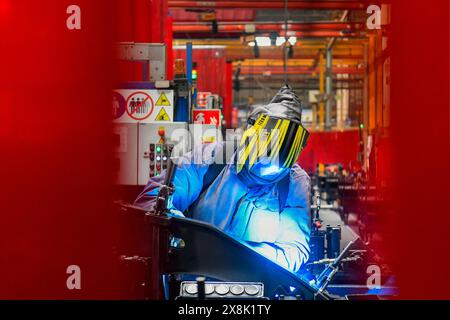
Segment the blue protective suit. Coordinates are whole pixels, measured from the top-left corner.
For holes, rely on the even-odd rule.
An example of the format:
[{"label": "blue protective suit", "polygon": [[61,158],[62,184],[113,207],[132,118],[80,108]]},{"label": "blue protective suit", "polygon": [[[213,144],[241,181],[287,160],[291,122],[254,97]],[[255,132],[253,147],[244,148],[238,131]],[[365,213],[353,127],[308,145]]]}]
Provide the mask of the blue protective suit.
[{"label": "blue protective suit", "polygon": [[[308,260],[309,251],[310,217],[309,219],[310,178],[302,168],[296,163],[291,169],[286,169],[286,173],[270,183],[263,183],[259,181],[253,181],[251,175],[246,175],[241,171],[238,175],[232,158],[229,164],[225,165],[212,182],[207,182],[205,177],[210,175],[212,166],[218,154],[223,154],[224,142],[200,146],[184,156],[178,164],[173,183],[175,190],[170,202],[170,209],[182,212],[188,217],[210,223],[237,239],[246,243],[259,253],[274,261],[292,272],[298,272],[301,266]],[[159,184],[163,182],[163,177],[157,177],[150,180],[144,190],[136,200],[135,204],[148,210],[153,207]]]}]

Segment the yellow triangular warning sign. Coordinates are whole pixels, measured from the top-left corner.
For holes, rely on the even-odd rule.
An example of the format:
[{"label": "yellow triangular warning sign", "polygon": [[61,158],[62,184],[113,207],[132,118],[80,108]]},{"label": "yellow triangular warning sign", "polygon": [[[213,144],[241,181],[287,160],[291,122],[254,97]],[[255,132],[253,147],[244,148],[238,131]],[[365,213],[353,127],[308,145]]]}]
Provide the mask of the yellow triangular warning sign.
[{"label": "yellow triangular warning sign", "polygon": [[160,112],[158,114],[155,119],[155,121],[170,121],[170,120],[169,116],[164,108],[161,108]]},{"label": "yellow triangular warning sign", "polygon": [[170,103],[165,93],[163,92],[158,99],[156,103],[156,106],[170,106]]}]

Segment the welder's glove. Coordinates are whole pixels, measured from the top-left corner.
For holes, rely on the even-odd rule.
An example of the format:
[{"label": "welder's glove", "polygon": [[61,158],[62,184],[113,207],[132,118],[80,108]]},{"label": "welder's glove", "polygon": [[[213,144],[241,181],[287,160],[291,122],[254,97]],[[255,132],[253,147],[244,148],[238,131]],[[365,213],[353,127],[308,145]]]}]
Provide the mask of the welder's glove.
[{"label": "welder's glove", "polygon": [[175,216],[178,217],[185,217],[185,215],[180,211],[176,209],[173,208],[169,210],[169,215]]}]

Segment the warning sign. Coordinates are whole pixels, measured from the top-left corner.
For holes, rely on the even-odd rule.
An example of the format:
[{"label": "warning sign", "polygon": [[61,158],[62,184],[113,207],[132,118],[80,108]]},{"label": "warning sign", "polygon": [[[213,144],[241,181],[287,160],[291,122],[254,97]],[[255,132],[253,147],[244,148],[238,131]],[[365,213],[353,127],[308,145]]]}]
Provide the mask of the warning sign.
[{"label": "warning sign", "polygon": [[125,112],[126,107],[125,109],[126,102],[122,95],[116,92],[113,93],[112,108],[112,113],[113,119],[116,119],[122,116]]},{"label": "warning sign", "polygon": [[206,108],[207,104],[207,100],[208,96],[212,95],[212,93],[210,92],[198,92],[197,95],[197,107],[200,108]]},{"label": "warning sign", "polygon": [[144,120],[149,117],[152,112],[153,112],[154,106],[153,100],[150,95],[144,92],[136,92],[128,97],[126,105],[127,105],[126,111],[131,118],[135,120]]},{"label": "warning sign", "polygon": [[193,115],[194,123],[197,124],[216,125],[214,126],[219,127],[221,124],[221,110],[219,109],[202,109],[200,110],[196,109],[198,110],[193,110]]},{"label": "warning sign", "polygon": [[161,108],[160,112],[158,114],[155,119],[155,121],[170,121],[170,117],[169,116],[165,110],[164,108]]},{"label": "warning sign", "polygon": [[156,106],[169,106],[171,105],[165,93],[163,92],[162,92],[156,103]]},{"label": "warning sign", "polygon": [[113,91],[112,112],[114,122],[123,123],[137,123],[169,122],[173,121],[174,107],[174,90],[158,90],[154,89],[144,90],[121,89]]}]

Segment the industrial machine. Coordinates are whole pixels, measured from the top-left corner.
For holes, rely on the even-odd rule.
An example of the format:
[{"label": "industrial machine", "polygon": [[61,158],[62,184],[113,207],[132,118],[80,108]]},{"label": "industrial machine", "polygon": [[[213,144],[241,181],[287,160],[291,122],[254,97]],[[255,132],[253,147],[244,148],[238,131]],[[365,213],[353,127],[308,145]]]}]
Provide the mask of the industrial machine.
[{"label": "industrial machine", "polygon": [[191,144],[188,138],[189,136],[187,124],[182,122],[175,122],[164,124],[153,124],[140,123],[138,126],[138,152],[137,156],[138,170],[138,185],[146,185],[150,177],[159,176],[163,170],[166,170],[171,156],[180,156],[189,151]]},{"label": "industrial machine", "polygon": [[[345,299],[347,295],[358,293],[367,293],[367,287],[346,283],[333,287],[333,282],[338,278],[342,278],[342,265],[351,270],[362,261],[370,261],[369,251],[359,239],[349,242],[341,252],[340,247],[340,228],[328,227],[322,234],[318,222],[321,221],[319,215],[320,203],[316,203],[316,213],[312,222],[317,225],[313,234],[323,237],[322,242],[326,244],[326,259],[317,254],[306,266],[304,275],[295,274],[261,255],[248,246],[208,223],[187,218],[168,215],[167,205],[169,197],[174,191],[171,181],[175,171],[172,161],[170,161],[156,199],[156,205],[152,211],[121,203],[121,212],[127,215],[142,217],[142,221],[149,226],[149,243],[151,243],[151,257],[131,257],[137,261],[151,261],[145,265],[150,270],[145,298],[154,299],[247,299],[316,300]],[[383,288],[377,293],[384,294]],[[318,267],[311,270],[310,266]]]},{"label": "industrial machine", "polygon": [[[177,60],[175,71],[175,81],[166,81],[166,49],[164,44],[136,43],[118,43],[118,59],[122,60],[143,62],[143,81],[124,83],[113,93],[112,109],[113,121],[113,138],[115,145],[115,182],[117,186],[129,187],[146,185],[149,179],[160,175],[162,171],[166,169],[170,157],[179,157],[189,151],[195,146],[200,144],[221,141],[222,137],[219,118],[216,124],[196,124],[190,123],[190,106],[192,101],[189,78],[186,74],[184,62]],[[135,189],[130,192],[136,196]]]},{"label": "industrial machine", "polygon": [[[210,224],[195,220],[168,215],[168,200],[173,191],[172,181],[175,170],[174,161],[197,145],[222,141],[220,109],[203,109],[202,113],[211,112],[205,121],[194,121],[192,110],[192,76],[184,74],[182,63],[177,62],[175,81],[165,81],[165,72],[160,70],[165,64],[162,45],[128,43],[119,45],[120,58],[144,62],[145,82],[125,83],[114,93],[113,104],[116,175],[116,185],[132,189],[126,202],[118,202],[120,212],[144,227],[144,243],[140,243],[141,251],[135,248],[130,252],[122,252],[121,259],[125,265],[134,264],[142,265],[145,275],[138,286],[143,292],[142,297],[148,299],[296,299],[318,300],[343,299],[350,291],[345,291],[334,294],[333,282],[343,276],[342,267],[363,260],[366,250],[361,250],[361,243],[353,239],[342,245],[342,231],[339,225],[324,225],[320,213],[321,208],[333,209],[337,198],[337,176],[328,172],[323,179],[319,176],[312,219],[311,258],[302,270],[305,276],[293,273],[258,253],[249,246],[237,240]],[[159,187],[155,208],[151,211],[130,205],[151,177],[157,179],[163,175],[163,181]],[[214,97],[205,103],[211,107],[220,106],[220,100]],[[326,205],[321,204],[320,194],[325,194]]]}]

